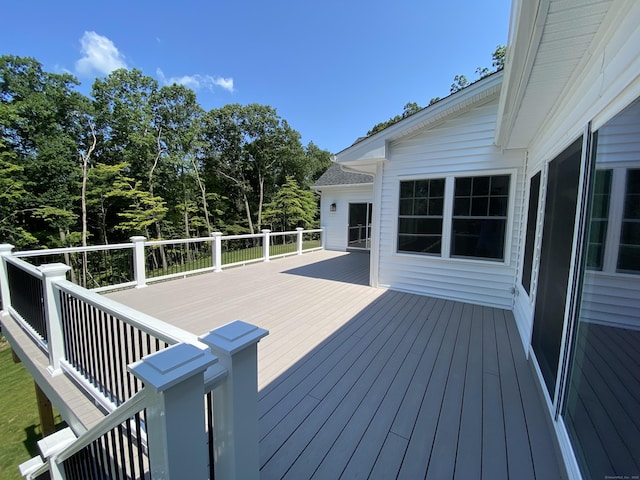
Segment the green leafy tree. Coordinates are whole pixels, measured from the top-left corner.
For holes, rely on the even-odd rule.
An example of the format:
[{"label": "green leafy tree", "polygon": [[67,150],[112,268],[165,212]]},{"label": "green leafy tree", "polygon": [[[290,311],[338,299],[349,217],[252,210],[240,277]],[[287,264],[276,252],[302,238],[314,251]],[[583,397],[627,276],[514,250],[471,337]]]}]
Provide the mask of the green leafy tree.
[{"label": "green leafy tree", "polygon": [[87,180],[87,206],[89,217],[94,223],[89,225],[96,232],[100,244],[109,244],[116,225],[118,221],[117,212],[129,205],[122,200],[127,198],[130,183],[132,179],[126,177],[125,172],[130,168],[126,161],[112,165],[97,163],[89,170]]},{"label": "green leafy tree", "polygon": [[0,138],[0,236],[4,242],[10,243],[19,248],[38,243],[37,239],[21,226],[16,221],[17,214],[21,213],[22,203],[22,198],[26,193],[22,179],[23,167],[15,163],[16,154],[11,151],[5,150],[4,143]]},{"label": "green leafy tree", "polygon": [[80,130],[78,119],[86,105],[84,97],[74,90],[78,83],[71,75],[45,72],[35,59],[3,55],[0,59],[0,128],[3,140],[3,150],[15,153],[15,163],[21,167],[21,180],[25,193],[19,215],[14,216],[14,221],[20,223],[42,243],[57,245],[66,245],[70,234],[77,226],[78,215],[74,212],[75,202],[79,195],[80,172],[77,160]]},{"label": "green leafy tree", "polygon": [[455,93],[465,88],[469,85],[469,82],[466,76],[462,74],[455,76],[453,82],[450,87],[450,93]]},{"label": "green leafy tree", "polygon": [[314,223],[317,216],[317,203],[313,192],[308,189],[302,189],[292,176],[288,176],[285,183],[278,191],[271,202],[265,206],[265,222],[271,225],[272,229],[285,231],[294,229],[298,227],[310,228]]},{"label": "green leafy tree", "polygon": [[277,177],[287,170],[287,161],[295,157],[304,158],[304,153],[301,146],[299,133],[292,129],[285,120],[278,116],[272,107],[255,104],[244,106],[237,104],[232,104],[207,112],[204,117],[203,128],[204,151],[206,168],[216,176],[224,178],[230,187],[229,191],[244,212],[249,232],[253,233],[261,228],[264,203],[275,190]]},{"label": "green leafy tree", "polygon": [[370,136],[398,122],[419,111],[421,108],[417,103],[413,102],[408,102],[403,108],[402,114],[394,116],[385,122],[380,123],[375,125],[368,133],[367,131],[367,136]]}]

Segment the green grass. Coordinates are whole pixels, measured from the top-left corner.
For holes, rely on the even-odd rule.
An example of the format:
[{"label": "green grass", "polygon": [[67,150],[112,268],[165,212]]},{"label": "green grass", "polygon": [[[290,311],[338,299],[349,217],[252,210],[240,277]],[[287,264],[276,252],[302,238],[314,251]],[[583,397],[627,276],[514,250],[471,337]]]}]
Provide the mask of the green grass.
[{"label": "green grass", "polygon": [[[0,333],[0,480],[17,480],[22,479],[18,470],[18,465],[38,454],[36,442],[42,438],[39,422],[34,385],[33,380],[22,364],[13,362],[11,350],[5,338]],[[56,421],[57,426],[61,423],[58,415]]]}]

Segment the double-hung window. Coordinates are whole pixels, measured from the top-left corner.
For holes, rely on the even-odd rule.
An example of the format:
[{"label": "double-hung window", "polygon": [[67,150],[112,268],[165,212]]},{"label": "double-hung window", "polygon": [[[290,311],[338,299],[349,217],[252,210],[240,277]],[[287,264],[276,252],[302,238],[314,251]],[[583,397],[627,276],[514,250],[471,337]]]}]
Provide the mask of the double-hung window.
[{"label": "double-hung window", "polygon": [[503,260],[505,256],[505,242],[508,214],[510,183],[510,174],[451,178],[451,183],[443,178],[400,181],[397,251],[403,253],[416,253],[443,256],[473,258],[493,260]]},{"label": "double-hung window", "polygon": [[509,175],[498,175],[494,176],[463,177],[455,179],[454,206],[453,210],[451,252],[451,256],[493,259],[504,259],[504,253],[510,179]]},{"label": "double-hung window", "polygon": [[398,224],[398,252],[404,252],[430,254],[440,254],[442,245],[442,231],[444,200],[445,179],[425,179],[425,180],[400,181],[399,217]]}]

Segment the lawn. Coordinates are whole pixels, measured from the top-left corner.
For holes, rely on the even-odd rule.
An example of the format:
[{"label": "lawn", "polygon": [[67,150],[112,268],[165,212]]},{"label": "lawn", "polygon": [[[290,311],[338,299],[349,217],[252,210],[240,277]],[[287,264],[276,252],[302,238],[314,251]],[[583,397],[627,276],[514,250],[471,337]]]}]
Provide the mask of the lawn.
[{"label": "lawn", "polygon": [[[18,465],[38,454],[36,442],[42,437],[39,424],[35,392],[33,380],[22,364],[14,364],[12,357],[12,352],[6,339],[0,333],[0,480],[17,480],[22,479],[18,470]],[[60,418],[56,416],[56,423],[60,424]]]}]

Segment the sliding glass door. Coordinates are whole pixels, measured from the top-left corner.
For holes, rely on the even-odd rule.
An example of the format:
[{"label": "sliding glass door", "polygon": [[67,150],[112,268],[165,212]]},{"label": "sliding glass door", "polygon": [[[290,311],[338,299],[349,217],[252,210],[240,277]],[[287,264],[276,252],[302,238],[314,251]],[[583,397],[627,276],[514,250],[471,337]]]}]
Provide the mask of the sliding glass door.
[{"label": "sliding glass door", "polygon": [[584,478],[640,478],[640,100],[637,100],[596,132],[597,144],[591,170],[588,200],[587,232],[582,247],[582,262],[578,277],[581,290],[577,307],[562,416]]},{"label": "sliding glass door", "polygon": [[538,282],[534,318],[532,344],[534,352],[551,400],[554,398],[565,319],[565,308],[569,283],[575,220],[578,201],[578,190],[582,151],[582,138],[580,138],[549,164]]}]

